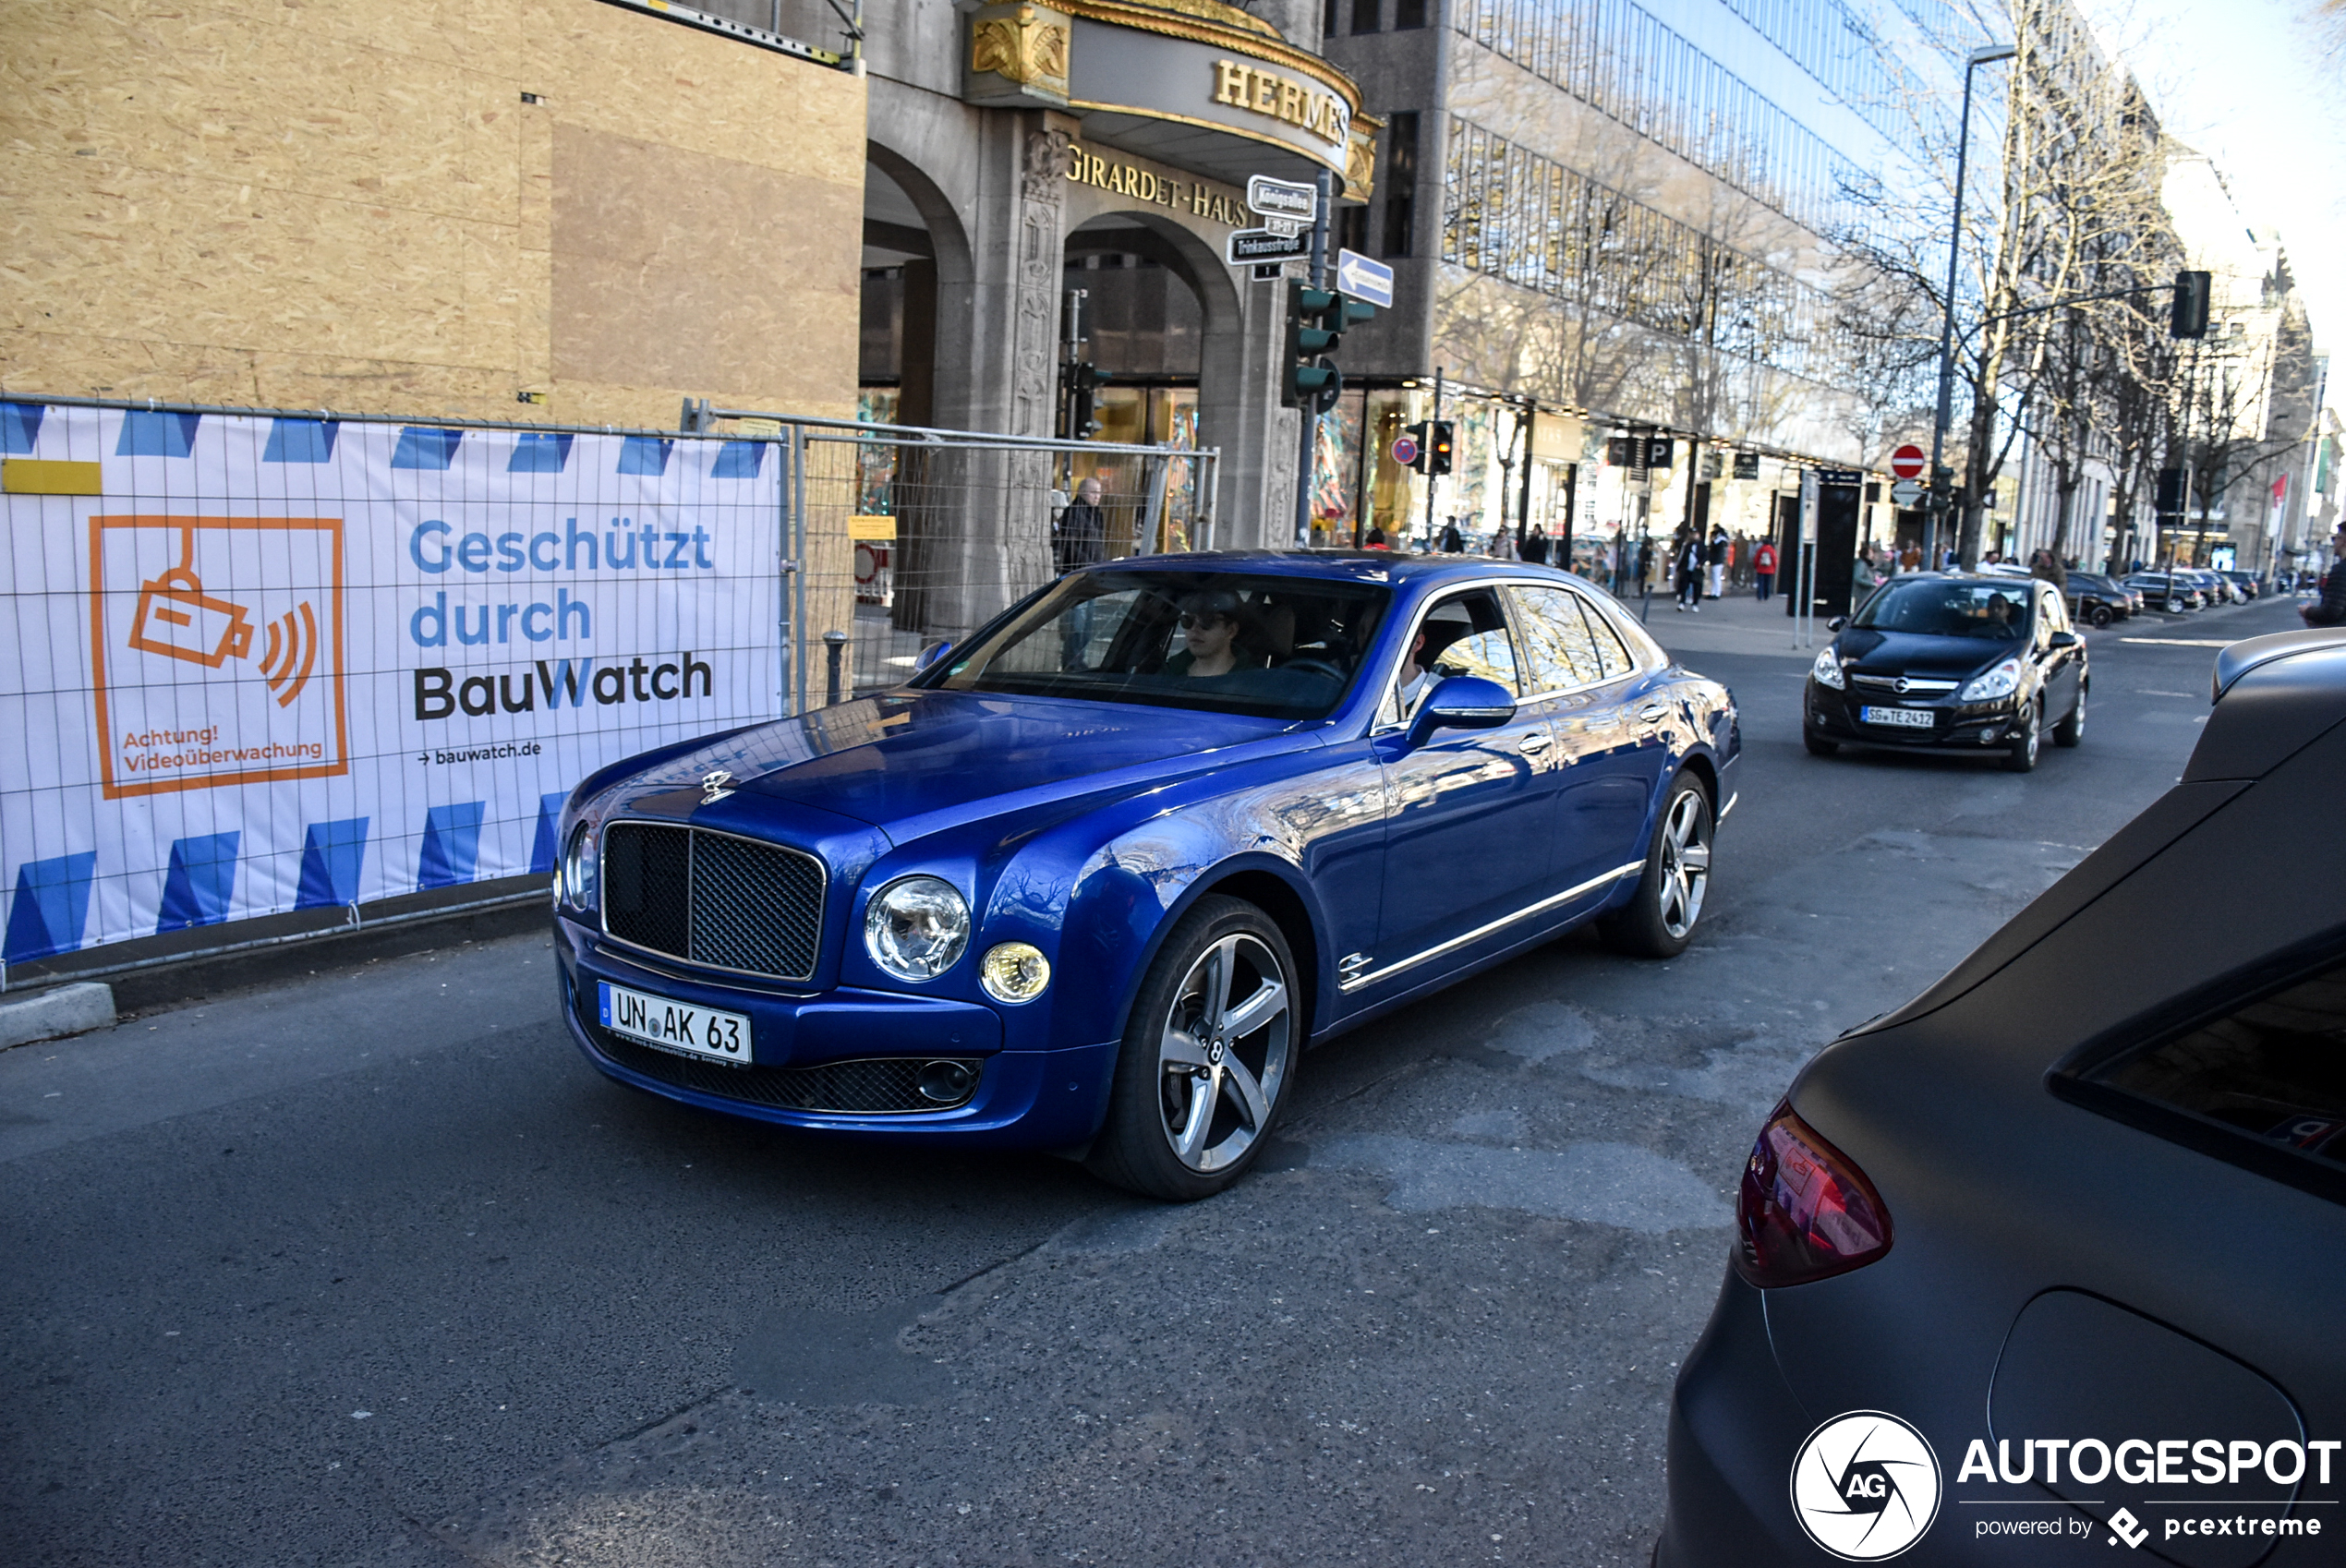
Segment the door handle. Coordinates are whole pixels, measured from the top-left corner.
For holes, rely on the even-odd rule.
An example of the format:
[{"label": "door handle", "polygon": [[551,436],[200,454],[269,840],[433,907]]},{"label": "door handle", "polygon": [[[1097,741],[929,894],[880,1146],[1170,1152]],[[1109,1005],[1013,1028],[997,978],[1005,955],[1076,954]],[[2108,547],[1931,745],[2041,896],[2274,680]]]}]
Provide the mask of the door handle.
[{"label": "door handle", "polygon": [[1542,731],[1535,731],[1525,736],[1520,744],[1519,750],[1526,754],[1535,754],[1546,750],[1551,743],[1551,736]]},{"label": "door handle", "polygon": [[1659,723],[1667,714],[1669,710],[1667,705],[1656,702],[1645,705],[1638,710],[1637,717],[1640,722],[1648,724]]}]

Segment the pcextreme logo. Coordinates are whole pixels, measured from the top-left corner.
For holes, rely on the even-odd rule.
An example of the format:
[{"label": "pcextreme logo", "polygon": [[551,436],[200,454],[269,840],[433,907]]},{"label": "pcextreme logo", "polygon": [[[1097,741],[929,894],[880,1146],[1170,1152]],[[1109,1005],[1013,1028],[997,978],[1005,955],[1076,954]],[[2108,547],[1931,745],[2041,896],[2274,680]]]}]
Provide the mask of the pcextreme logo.
[{"label": "pcextreme logo", "polygon": [[1857,1411],[1838,1416],[1817,1428],[1802,1444],[1793,1465],[1790,1482],[1792,1509],[1802,1528],[1820,1548],[1844,1561],[1868,1562],[1893,1558],[1922,1538],[1936,1518],[1941,1499],[1941,1476],[1935,1453],[1918,1430],[1897,1417],[1876,1411]]}]

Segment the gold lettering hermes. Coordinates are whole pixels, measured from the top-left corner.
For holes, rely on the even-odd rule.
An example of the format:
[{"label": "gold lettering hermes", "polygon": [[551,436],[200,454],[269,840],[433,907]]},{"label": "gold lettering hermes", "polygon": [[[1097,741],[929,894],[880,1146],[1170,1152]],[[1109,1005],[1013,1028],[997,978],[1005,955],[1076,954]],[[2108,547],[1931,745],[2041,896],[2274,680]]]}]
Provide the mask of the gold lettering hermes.
[{"label": "gold lettering hermes", "polygon": [[1299,81],[1246,62],[1226,58],[1215,61],[1212,102],[1246,110],[1283,123],[1297,126],[1328,142],[1332,148],[1345,149],[1350,138],[1350,113],[1345,100],[1312,82]]}]

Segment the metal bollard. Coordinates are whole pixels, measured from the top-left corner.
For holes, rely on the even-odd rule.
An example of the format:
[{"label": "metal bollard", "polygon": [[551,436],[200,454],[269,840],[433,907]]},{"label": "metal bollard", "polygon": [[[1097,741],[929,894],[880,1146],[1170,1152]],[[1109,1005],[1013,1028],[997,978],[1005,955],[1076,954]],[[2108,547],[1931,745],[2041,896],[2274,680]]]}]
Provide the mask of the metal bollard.
[{"label": "metal bollard", "polygon": [[833,630],[825,632],[822,638],[827,655],[826,706],[837,706],[842,699],[842,657],[849,641],[848,635],[841,631]]}]

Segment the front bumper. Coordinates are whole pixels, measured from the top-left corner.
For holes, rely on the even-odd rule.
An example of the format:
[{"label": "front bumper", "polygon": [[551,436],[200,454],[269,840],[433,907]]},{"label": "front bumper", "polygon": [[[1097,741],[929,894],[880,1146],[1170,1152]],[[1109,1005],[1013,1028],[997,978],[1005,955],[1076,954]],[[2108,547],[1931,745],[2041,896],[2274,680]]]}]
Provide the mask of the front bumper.
[{"label": "front bumper", "polygon": [[[1905,702],[1887,693],[1878,695],[1824,688],[1811,676],[1807,681],[1803,721],[1811,734],[1834,742],[1915,750],[1984,752],[2010,742],[2019,709],[2018,694],[1987,703],[1959,704],[1950,696],[1927,703]],[[1866,722],[1857,716],[1861,707],[1889,707],[1932,716],[1929,730]]]},{"label": "front bumper", "polygon": [[[1098,1128],[1118,1049],[1116,1042],[1048,1050],[1005,1050],[1001,1018],[989,1007],[846,987],[800,994],[705,982],[677,967],[653,966],[600,939],[589,927],[556,918],[559,999],[571,1038],[597,1068],[621,1083],[695,1108],[812,1131],[869,1139],[906,1139],[966,1147],[1062,1149],[1086,1142]],[[597,982],[607,981],[694,1006],[744,1014],[750,1019],[754,1064],[745,1068],[664,1053],[607,1031],[599,1021]],[[932,1059],[965,1063],[977,1077],[967,1100],[941,1108],[840,1109],[826,1104],[820,1086],[834,1081],[858,1090],[847,1102],[865,1107]]]}]

